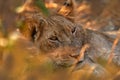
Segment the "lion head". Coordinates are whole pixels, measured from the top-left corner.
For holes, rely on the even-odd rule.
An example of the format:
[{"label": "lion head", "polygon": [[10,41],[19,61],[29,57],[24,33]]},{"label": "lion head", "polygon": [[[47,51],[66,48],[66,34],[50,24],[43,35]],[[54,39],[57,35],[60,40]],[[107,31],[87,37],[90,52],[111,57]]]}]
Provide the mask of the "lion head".
[{"label": "lion head", "polygon": [[[24,24],[22,28],[20,28],[21,33],[28,39],[34,43],[40,50],[43,53],[48,53],[52,55],[52,59],[58,63],[56,64],[64,64],[62,63],[69,65],[73,64],[73,59],[74,61],[77,55],[78,57],[81,47],[85,44],[86,40],[85,38],[86,38],[84,29],[82,27],[75,24],[69,20],[64,17],[60,15],[53,15],[46,17],[43,16],[39,13],[25,13],[24,15],[23,24]],[[56,57],[56,55],[58,56],[59,54],[59,57]],[[71,61],[72,59],[72,63]],[[62,62],[59,62],[60,61]]]}]

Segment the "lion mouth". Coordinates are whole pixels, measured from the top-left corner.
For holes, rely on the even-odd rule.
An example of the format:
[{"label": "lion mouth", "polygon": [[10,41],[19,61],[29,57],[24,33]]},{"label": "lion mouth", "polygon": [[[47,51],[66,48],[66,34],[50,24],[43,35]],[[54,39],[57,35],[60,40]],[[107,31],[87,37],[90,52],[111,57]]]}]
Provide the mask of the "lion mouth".
[{"label": "lion mouth", "polygon": [[58,48],[52,52],[48,54],[49,56],[55,64],[56,65],[64,68],[73,66],[76,61],[77,61],[77,57],[79,56],[79,50],[75,50],[77,49],[72,47],[68,46],[70,47],[62,47]]}]

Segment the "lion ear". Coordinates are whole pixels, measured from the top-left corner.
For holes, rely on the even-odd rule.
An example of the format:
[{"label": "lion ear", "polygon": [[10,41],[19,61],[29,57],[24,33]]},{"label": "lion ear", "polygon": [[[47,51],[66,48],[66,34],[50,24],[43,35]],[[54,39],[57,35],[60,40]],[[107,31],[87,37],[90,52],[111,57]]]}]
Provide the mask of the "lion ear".
[{"label": "lion ear", "polygon": [[44,20],[39,20],[39,22],[35,28],[33,29],[35,29],[34,40],[35,41],[37,41],[43,34],[44,29],[46,26],[46,24]]},{"label": "lion ear", "polygon": [[21,23],[23,24],[19,26],[19,29],[22,34],[29,40],[35,41],[34,40],[38,39],[38,37],[42,35],[43,31],[44,26],[45,27],[46,22],[46,18],[40,13],[26,11],[22,13],[19,15],[19,21],[23,22]]},{"label": "lion ear", "polygon": [[25,20],[22,21],[22,24],[19,28],[19,30],[26,39],[31,40],[33,39],[33,35],[35,34],[36,30],[35,26],[33,22],[25,19]]}]

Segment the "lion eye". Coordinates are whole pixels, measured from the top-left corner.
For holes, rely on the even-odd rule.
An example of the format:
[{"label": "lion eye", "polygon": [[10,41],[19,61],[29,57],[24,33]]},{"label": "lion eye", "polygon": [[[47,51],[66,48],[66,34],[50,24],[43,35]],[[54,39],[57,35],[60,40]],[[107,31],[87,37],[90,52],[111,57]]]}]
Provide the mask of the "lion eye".
[{"label": "lion eye", "polygon": [[50,37],[49,39],[54,41],[58,41],[58,38],[55,36]]}]

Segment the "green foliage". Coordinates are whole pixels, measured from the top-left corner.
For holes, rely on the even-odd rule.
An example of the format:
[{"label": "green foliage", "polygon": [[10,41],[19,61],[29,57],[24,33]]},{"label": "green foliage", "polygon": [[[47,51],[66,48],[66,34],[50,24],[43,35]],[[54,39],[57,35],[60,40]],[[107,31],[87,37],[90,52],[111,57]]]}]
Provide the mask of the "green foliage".
[{"label": "green foliage", "polygon": [[45,6],[42,0],[35,0],[35,5],[41,9],[44,15],[45,14],[46,16],[50,16],[48,15],[50,14],[48,10]]}]

